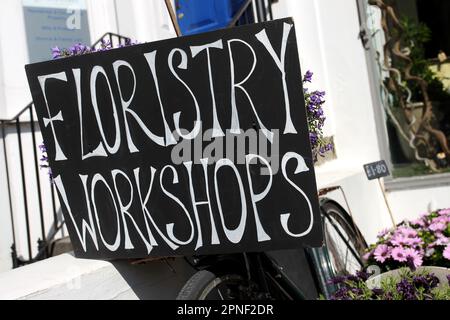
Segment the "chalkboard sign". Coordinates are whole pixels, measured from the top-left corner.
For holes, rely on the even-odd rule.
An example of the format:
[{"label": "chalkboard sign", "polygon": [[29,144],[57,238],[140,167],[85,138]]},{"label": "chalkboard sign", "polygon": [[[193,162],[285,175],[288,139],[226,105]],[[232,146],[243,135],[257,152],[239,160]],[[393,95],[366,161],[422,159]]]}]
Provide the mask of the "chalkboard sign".
[{"label": "chalkboard sign", "polygon": [[391,175],[390,174],[388,167],[385,161],[383,160],[380,161],[364,165],[364,169],[367,177],[370,180],[378,179],[387,176]]},{"label": "chalkboard sign", "polygon": [[63,213],[77,257],[103,259],[261,251],[294,248],[304,245],[317,246],[323,244],[314,171],[309,139],[295,32],[292,19],[284,19],[270,22],[161,41],[29,65],[26,70]]}]

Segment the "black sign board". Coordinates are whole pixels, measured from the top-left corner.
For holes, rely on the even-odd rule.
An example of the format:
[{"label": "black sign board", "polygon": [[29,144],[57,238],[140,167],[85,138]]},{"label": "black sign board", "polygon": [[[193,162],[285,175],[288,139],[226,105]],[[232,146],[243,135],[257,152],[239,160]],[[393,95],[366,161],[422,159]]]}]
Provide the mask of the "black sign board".
[{"label": "black sign board", "polygon": [[101,259],[242,252],[297,248],[302,245],[321,246],[322,237],[313,164],[310,147],[294,26],[291,18],[276,21],[144,44],[25,66],[56,187],[75,253],[79,257]]},{"label": "black sign board", "polygon": [[388,167],[385,161],[383,160],[380,161],[364,165],[364,169],[368,179],[371,180],[378,179],[387,176],[391,175],[390,174]]}]

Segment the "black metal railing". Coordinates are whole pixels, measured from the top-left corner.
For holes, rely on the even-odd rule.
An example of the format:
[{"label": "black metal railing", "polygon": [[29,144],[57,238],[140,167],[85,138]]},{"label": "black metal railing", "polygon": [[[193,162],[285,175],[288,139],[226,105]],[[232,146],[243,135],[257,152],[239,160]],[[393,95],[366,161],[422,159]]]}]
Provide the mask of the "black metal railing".
[{"label": "black metal railing", "polygon": [[115,33],[109,32],[108,32],[95,42],[92,46],[92,48],[96,48],[98,49],[103,43],[107,42],[113,47],[118,47],[122,45],[128,45],[131,43],[131,39],[127,37]]},{"label": "black metal railing", "polygon": [[[48,185],[44,186],[41,177],[39,158],[37,147],[37,126],[31,102],[16,115],[10,119],[0,119],[0,123],[3,147],[4,172],[6,177],[7,195],[11,221],[12,241],[11,250],[13,269],[47,257],[47,244],[55,238],[56,232],[47,232],[44,216],[44,200],[42,190],[45,187],[51,189],[51,205],[53,210],[54,224],[53,230],[59,230],[62,222],[58,223],[56,203],[53,186],[48,178]],[[30,203],[32,197],[37,204],[37,209],[39,216],[39,226],[33,225],[30,218]],[[23,210],[25,226],[23,226],[25,233],[25,240],[17,232],[18,210]],[[39,230],[39,236],[37,242],[37,253],[33,255],[32,230],[36,228]],[[24,137],[29,133],[31,136],[31,155],[25,155],[25,148]],[[19,253],[17,244],[24,242],[26,248]],[[23,197],[21,203],[13,200],[13,196],[18,196]],[[13,188],[14,181],[19,183],[19,188]],[[11,160],[15,158],[18,158],[18,163]],[[34,183],[29,179],[34,179]],[[12,138],[7,140],[8,136]],[[30,176],[32,171],[33,177]]]},{"label": "black metal railing", "polygon": [[[15,268],[48,258],[52,255],[50,248],[52,243],[63,229],[64,221],[56,197],[55,187],[50,179],[42,179],[40,167],[40,157],[38,153],[38,145],[41,141],[37,136],[40,131],[33,110],[33,103],[30,103],[11,119],[0,119],[0,130],[1,134],[4,168],[8,203],[10,214],[12,242],[11,248],[12,266]],[[129,38],[113,33],[107,33],[91,46],[99,49],[102,43],[109,42],[114,47],[131,43]],[[34,223],[32,212],[37,213],[39,217],[38,224]],[[51,223],[46,218],[46,207],[50,209]],[[32,150],[26,150],[25,138],[28,138],[28,147],[31,143]],[[37,237],[37,248],[32,244]],[[17,225],[23,220],[25,225]],[[43,191],[48,191],[46,198]],[[31,203],[36,204],[31,209]],[[34,238],[37,231],[39,236]],[[21,197],[22,201],[15,200]],[[24,217],[20,216],[21,210]],[[47,180],[46,184],[43,180]]]},{"label": "black metal railing", "polygon": [[263,22],[273,20],[272,4],[277,1],[271,0],[246,0],[241,6],[237,12],[228,26],[229,27],[237,26],[242,25],[259,22]]}]

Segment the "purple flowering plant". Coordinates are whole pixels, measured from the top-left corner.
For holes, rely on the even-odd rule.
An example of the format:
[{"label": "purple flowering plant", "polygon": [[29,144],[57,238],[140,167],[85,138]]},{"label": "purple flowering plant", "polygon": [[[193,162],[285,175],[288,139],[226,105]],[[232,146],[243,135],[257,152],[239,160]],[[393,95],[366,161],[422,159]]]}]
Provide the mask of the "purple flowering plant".
[{"label": "purple flowering plant", "polygon": [[[96,48],[84,45],[80,43],[73,46],[69,48],[60,48],[57,46],[51,49],[53,59],[66,58],[68,57],[82,55],[96,52],[100,52],[109,50],[114,49],[113,44],[108,40],[103,39],[100,43],[99,48]],[[126,38],[125,43],[119,45],[118,48],[135,45],[139,43]]]},{"label": "purple flowering plant", "polygon": [[442,209],[428,213],[422,214],[419,219],[412,221],[404,221],[395,228],[389,230],[385,230],[378,234],[378,239],[376,243],[371,246],[364,257],[369,265],[376,264],[380,266],[382,270],[391,270],[406,266],[413,268],[421,266],[431,266],[450,267],[450,209]]},{"label": "purple flowering plant", "polygon": [[303,82],[305,102],[311,148],[312,150],[314,161],[317,161],[318,156],[324,157],[326,153],[333,149],[333,145],[324,139],[323,129],[326,118],[323,109],[325,92],[316,90],[310,92],[306,86],[312,82],[313,74],[309,69],[303,77]]},{"label": "purple flowering plant", "polygon": [[367,281],[370,275],[365,272],[359,272],[355,275],[349,275],[337,277],[330,280],[330,284],[336,285],[338,289],[331,295],[330,300],[450,300],[450,278],[448,281],[449,283],[439,285],[440,281],[434,274],[426,271],[416,272],[404,267],[402,270],[399,277],[388,277],[381,281],[379,287],[372,288],[368,286]]}]

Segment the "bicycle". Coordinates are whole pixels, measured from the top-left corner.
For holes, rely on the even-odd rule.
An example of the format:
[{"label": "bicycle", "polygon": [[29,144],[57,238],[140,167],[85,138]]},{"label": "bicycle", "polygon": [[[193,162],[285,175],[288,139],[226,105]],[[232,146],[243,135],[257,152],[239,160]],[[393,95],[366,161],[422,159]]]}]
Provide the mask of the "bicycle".
[{"label": "bicycle", "polygon": [[[320,206],[324,236],[324,246],[320,248],[302,248],[298,250],[269,252],[229,254],[208,256],[199,256],[185,259],[197,271],[186,283],[177,296],[177,300],[269,300],[273,299],[290,300],[302,300],[321,295],[328,297],[336,289],[327,280],[339,274],[352,273],[362,268],[363,264],[361,257],[367,246],[366,242],[353,220],[344,191],[340,186],[336,186],[319,190]],[[289,253],[297,253],[299,264],[304,267],[288,272],[280,261]],[[340,189],[349,209],[349,213],[336,201],[323,197],[328,193]],[[308,275],[305,271],[309,272],[309,279],[303,276]],[[310,283],[314,282],[314,290]]]}]

